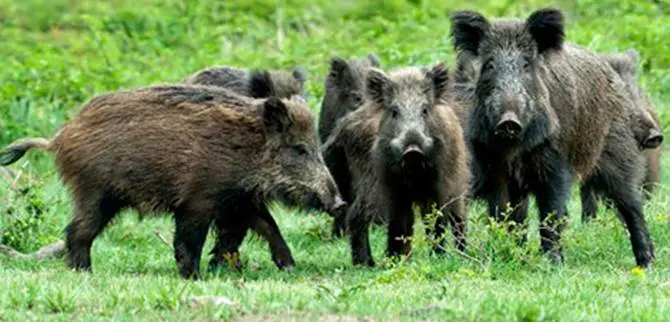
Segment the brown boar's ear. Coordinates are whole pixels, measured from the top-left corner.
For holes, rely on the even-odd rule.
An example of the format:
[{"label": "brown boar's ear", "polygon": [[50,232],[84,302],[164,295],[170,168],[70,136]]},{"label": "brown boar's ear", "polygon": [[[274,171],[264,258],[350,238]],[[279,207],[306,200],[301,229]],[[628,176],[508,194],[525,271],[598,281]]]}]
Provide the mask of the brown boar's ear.
[{"label": "brown boar's ear", "polygon": [[303,67],[301,66],[296,66],[298,67],[294,67],[292,71],[292,76],[302,84],[303,86],[307,79],[307,73]]},{"label": "brown boar's ear", "polygon": [[483,39],[486,32],[489,29],[490,25],[487,19],[478,12],[469,10],[460,10],[452,13],[450,17],[451,25],[451,29],[450,33],[455,50],[468,52],[476,56],[478,55],[478,51],[479,45]]},{"label": "brown boar's ear", "polygon": [[382,70],[373,68],[368,71],[366,77],[365,88],[365,92],[368,98],[377,103],[383,105],[383,103],[389,99],[392,94],[392,81],[386,76]]},{"label": "brown boar's ear", "polygon": [[263,116],[266,132],[285,133],[293,123],[287,107],[277,96],[270,96],[265,102]]},{"label": "brown boar's ear", "polygon": [[442,97],[446,91],[449,80],[449,71],[443,63],[438,63],[426,72],[426,77],[430,82],[430,87],[434,96],[436,100]]},{"label": "brown boar's ear", "polygon": [[541,53],[548,49],[558,49],[562,47],[565,35],[564,30],[564,19],[563,14],[560,9],[552,8],[545,8],[534,12],[526,19],[526,30],[530,33],[537,44],[538,53]]},{"label": "brown boar's ear", "polygon": [[275,91],[274,86],[270,72],[266,70],[264,71],[256,70],[252,70],[250,77],[250,88],[251,96],[255,98],[266,98],[274,95]]},{"label": "brown boar's ear", "polygon": [[374,53],[368,53],[367,57],[372,67],[379,68],[381,68],[381,61],[379,57]]}]

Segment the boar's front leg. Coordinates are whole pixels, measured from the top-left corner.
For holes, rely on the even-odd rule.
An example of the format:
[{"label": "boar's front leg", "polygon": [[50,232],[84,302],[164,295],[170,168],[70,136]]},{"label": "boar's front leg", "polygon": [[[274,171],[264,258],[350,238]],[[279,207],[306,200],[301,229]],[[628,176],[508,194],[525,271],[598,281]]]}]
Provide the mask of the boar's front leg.
[{"label": "boar's front leg", "polygon": [[[413,233],[414,215],[412,209],[412,203],[408,200],[397,200],[387,200],[388,205],[387,210],[389,217],[387,243],[387,256],[392,257],[400,255],[406,256],[410,254],[411,250],[411,240]],[[392,199],[396,198],[388,198]]]},{"label": "boar's front leg", "polygon": [[566,204],[569,197],[572,180],[571,170],[569,166],[554,149],[548,148],[544,152],[542,158],[545,162],[539,163],[545,166],[541,169],[537,169],[538,177],[544,179],[537,181],[536,198],[540,215],[540,226],[541,248],[542,252],[549,255],[551,260],[555,263],[563,263],[563,257],[562,248],[560,244],[561,233],[565,224]]},{"label": "boar's front leg", "polygon": [[251,228],[258,233],[268,242],[273,261],[279,269],[290,270],[295,266],[295,262],[293,258],[289,247],[281,234],[278,226],[266,206],[259,206],[256,210],[251,218]]},{"label": "boar's front leg", "polygon": [[200,275],[199,269],[202,250],[207,234],[213,218],[214,208],[211,201],[200,200],[186,203],[175,211],[176,230],[173,245],[175,258],[177,262],[181,277],[187,279],[199,279]]},{"label": "boar's front leg", "polygon": [[364,196],[359,195],[355,197],[353,204],[349,208],[346,215],[347,223],[347,227],[349,227],[350,243],[353,265],[365,265],[371,267],[375,265],[374,261],[372,257],[369,239],[370,214],[365,210],[369,210],[364,207]]},{"label": "boar's front leg", "polygon": [[217,230],[217,241],[211,253],[213,256],[209,263],[210,270],[214,269],[224,262],[230,262],[235,269],[240,270],[241,266],[239,249],[250,227],[268,242],[272,256],[273,262],[281,269],[291,269],[295,264],[290,249],[283,238],[275,221],[266,208],[254,206],[252,202],[238,203],[234,209],[227,209],[219,214],[215,222]]}]

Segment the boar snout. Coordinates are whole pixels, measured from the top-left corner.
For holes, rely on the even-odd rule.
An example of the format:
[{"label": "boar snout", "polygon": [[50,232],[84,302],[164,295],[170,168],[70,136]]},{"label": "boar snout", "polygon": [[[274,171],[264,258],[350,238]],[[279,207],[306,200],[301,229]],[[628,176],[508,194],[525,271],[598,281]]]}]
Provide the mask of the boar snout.
[{"label": "boar snout", "polygon": [[511,111],[508,111],[504,113],[495,127],[495,135],[505,138],[512,139],[519,139],[522,129],[522,125],[517,114]]},{"label": "boar snout", "polygon": [[417,144],[409,144],[404,150],[402,154],[403,154],[403,157],[406,157],[410,155],[411,154],[419,154],[423,156],[424,154],[424,152],[422,148]]},{"label": "boar snout", "polygon": [[659,130],[655,129],[651,129],[649,132],[648,136],[644,139],[643,144],[643,148],[646,149],[654,149],[658,147],[663,143],[664,137],[662,133]]},{"label": "boar snout", "polygon": [[342,196],[338,193],[335,197],[333,205],[331,207],[330,211],[334,213],[338,213],[342,211],[347,205],[347,202],[343,200]]}]

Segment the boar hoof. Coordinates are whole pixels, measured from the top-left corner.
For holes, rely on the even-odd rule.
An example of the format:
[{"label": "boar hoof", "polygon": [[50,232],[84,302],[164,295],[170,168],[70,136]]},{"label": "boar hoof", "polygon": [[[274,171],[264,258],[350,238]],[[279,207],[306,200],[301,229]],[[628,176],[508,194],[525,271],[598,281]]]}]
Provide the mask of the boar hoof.
[{"label": "boar hoof", "polygon": [[276,265],[280,270],[290,272],[294,270],[295,264],[294,260],[291,258],[287,258],[289,259],[274,259],[274,261]]}]

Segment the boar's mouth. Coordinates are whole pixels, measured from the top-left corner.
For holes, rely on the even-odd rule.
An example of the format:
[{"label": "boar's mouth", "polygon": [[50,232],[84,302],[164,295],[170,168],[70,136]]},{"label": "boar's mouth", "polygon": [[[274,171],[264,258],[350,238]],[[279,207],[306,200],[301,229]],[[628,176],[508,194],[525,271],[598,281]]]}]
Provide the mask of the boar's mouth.
[{"label": "boar's mouth", "polygon": [[427,158],[424,150],[417,144],[409,144],[403,151],[401,161],[401,167],[406,170],[421,170],[427,168]]},{"label": "boar's mouth", "polygon": [[276,194],[276,198],[281,202],[286,205],[291,207],[295,207],[322,212],[327,212],[330,210],[326,204],[322,200],[318,194],[314,192],[304,192],[294,191],[287,189],[280,189]]}]

